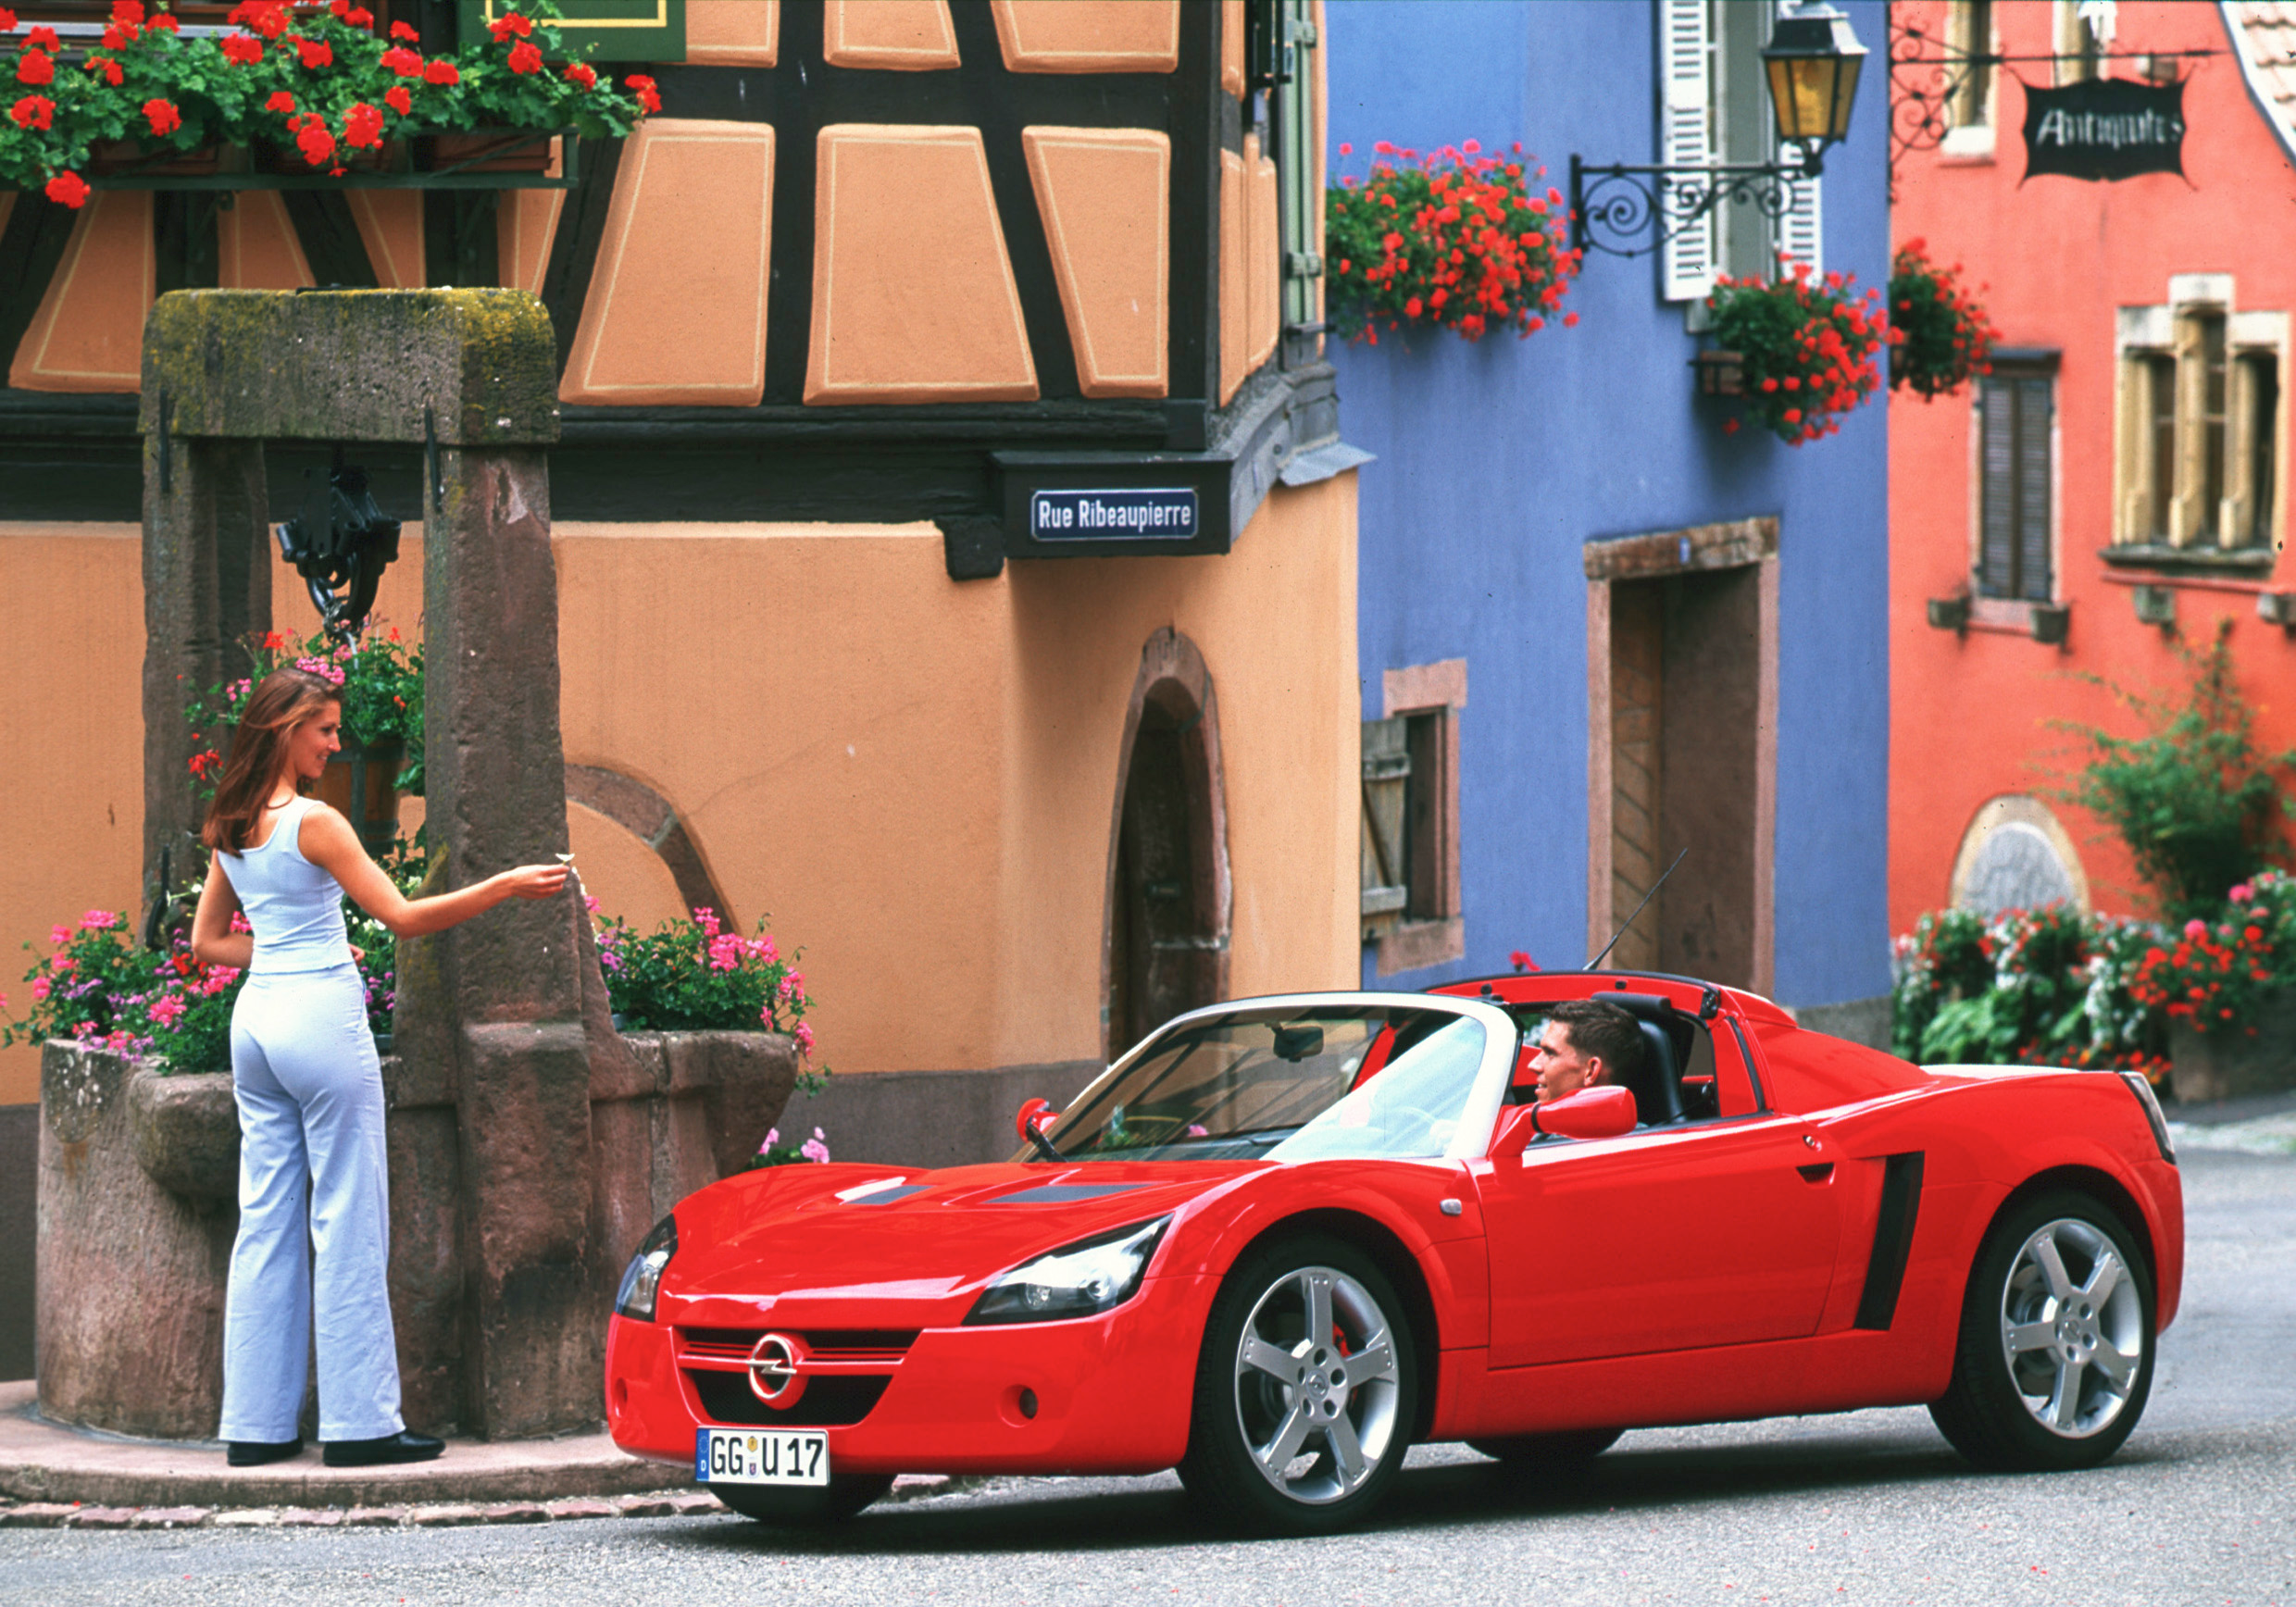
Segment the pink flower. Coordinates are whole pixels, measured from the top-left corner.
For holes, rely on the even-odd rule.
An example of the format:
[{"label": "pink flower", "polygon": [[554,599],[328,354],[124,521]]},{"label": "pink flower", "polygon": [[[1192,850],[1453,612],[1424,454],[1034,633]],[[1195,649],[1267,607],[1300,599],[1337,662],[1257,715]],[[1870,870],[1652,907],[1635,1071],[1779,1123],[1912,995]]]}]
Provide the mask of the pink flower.
[{"label": "pink flower", "polygon": [[84,914],[80,924],[82,929],[109,929],[118,917],[110,912],[92,908]]},{"label": "pink flower", "polygon": [[2198,940],[2206,936],[2208,928],[2204,921],[2196,917],[2188,921],[2184,928],[2184,936],[2189,940]]},{"label": "pink flower", "polygon": [[697,907],[692,912],[696,924],[705,935],[714,937],[720,931],[720,923],[714,910],[707,907]]},{"label": "pink flower", "polygon": [[32,996],[36,1002],[44,1002],[49,996],[52,985],[46,977],[34,978],[31,984]]},{"label": "pink flower", "polygon": [[252,933],[252,927],[243,911],[234,911],[230,917],[230,931],[234,934]]},{"label": "pink flower", "polygon": [[744,949],[743,941],[734,934],[722,934],[713,939],[708,945],[708,964],[713,970],[730,971],[739,967]]},{"label": "pink flower", "polygon": [[155,1000],[149,1007],[149,1013],[153,1019],[164,1027],[173,1027],[188,1008],[181,997],[169,993]]},{"label": "pink flower", "polygon": [[2252,884],[2244,882],[2234,887],[2227,892],[2230,902],[2237,903],[2249,902],[2253,896],[2254,890]]},{"label": "pink flower", "polygon": [[823,1129],[817,1127],[814,1131],[813,1137],[800,1147],[800,1152],[806,1160],[817,1164],[827,1164],[830,1158],[830,1153],[824,1140]]},{"label": "pink flower", "polygon": [[53,946],[61,947],[70,941],[72,933],[71,928],[60,924],[52,925],[50,940]]},{"label": "pink flower", "polygon": [[767,1152],[778,1143],[779,1140],[778,1127],[769,1129],[767,1134],[762,1142],[759,1151],[761,1154]]},{"label": "pink flower", "polygon": [[815,1035],[810,1026],[801,1022],[795,1028],[794,1036],[800,1047],[801,1054],[809,1057],[815,1046]]}]

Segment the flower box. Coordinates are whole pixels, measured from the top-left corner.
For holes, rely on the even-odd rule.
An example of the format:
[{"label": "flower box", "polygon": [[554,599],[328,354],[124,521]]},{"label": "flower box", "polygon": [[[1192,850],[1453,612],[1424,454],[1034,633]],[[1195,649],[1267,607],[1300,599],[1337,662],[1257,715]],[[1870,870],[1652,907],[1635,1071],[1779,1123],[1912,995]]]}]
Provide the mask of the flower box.
[{"label": "flower box", "polygon": [[413,142],[416,171],[434,173],[547,172],[555,160],[555,131],[501,129],[418,136]]},{"label": "flower box", "polygon": [[213,143],[187,152],[166,148],[149,152],[134,139],[95,141],[90,144],[87,174],[101,177],[184,177],[211,175],[225,169],[226,148]]},{"label": "flower box", "polygon": [[1745,393],[1743,355],[1736,351],[1709,350],[1698,353],[1691,361],[1696,376],[1698,394],[1713,396],[1741,396]]},{"label": "flower box", "polygon": [[2181,1103],[2199,1103],[2296,1089],[2296,988],[2282,987],[2266,993],[2259,1003],[2252,1031],[2227,1029],[2203,1033],[2194,1031],[2187,1020],[2172,1020],[2168,1030],[2174,1097]]}]

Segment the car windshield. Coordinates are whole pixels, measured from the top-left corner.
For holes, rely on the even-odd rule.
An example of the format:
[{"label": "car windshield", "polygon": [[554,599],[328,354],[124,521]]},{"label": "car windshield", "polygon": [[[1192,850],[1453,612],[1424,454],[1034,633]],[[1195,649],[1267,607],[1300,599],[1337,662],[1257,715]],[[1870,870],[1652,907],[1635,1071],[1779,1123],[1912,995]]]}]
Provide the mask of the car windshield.
[{"label": "car windshield", "polygon": [[1171,1031],[1054,1125],[1047,1134],[1066,1159],[1151,1159],[1419,1157],[1441,1155],[1456,1133],[1486,1048],[1486,1028],[1471,1015],[1405,1006],[1296,1006],[1242,1010]]}]

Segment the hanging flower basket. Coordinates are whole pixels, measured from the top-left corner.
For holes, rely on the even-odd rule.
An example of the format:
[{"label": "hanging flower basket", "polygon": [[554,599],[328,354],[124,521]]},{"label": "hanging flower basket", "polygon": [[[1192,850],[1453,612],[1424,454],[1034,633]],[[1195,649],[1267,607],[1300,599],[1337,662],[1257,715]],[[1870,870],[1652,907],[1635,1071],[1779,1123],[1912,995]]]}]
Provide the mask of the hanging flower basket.
[{"label": "hanging flower basket", "polygon": [[[1853,276],[1835,273],[1817,280],[1801,264],[1790,275],[1776,280],[1721,277],[1709,299],[1716,359],[1735,356],[1744,412],[1781,439],[1795,446],[1837,431],[1841,418],[1880,387],[1880,376],[1874,360],[1886,337],[1876,289],[1857,296]],[[1716,360],[1712,388],[1702,367],[1701,389],[1719,395],[1728,362]],[[1734,417],[1723,428],[1733,433],[1739,425]]]},{"label": "hanging flower basket", "polygon": [[[1566,211],[1558,189],[1533,195],[1529,185],[1545,170],[1529,172],[1518,143],[1507,158],[1485,153],[1476,140],[1425,156],[1381,142],[1373,148],[1379,157],[1366,177],[1344,176],[1327,190],[1325,273],[1327,317],[1341,334],[1377,345],[1381,326],[1391,331],[1415,325],[1451,329],[1473,342],[1493,328],[1514,327],[1524,338],[1541,328],[1562,301],[1579,265],[1579,254],[1569,249]],[[1576,325],[1574,311],[1561,321]]]},{"label": "hanging flower basket", "polygon": [[1940,268],[1928,257],[1923,240],[1907,241],[1894,255],[1889,290],[1890,332],[1890,376],[1892,390],[1908,385],[1926,399],[1958,392],[1973,376],[1990,373],[1990,348],[2000,332],[1990,327],[1985,310],[1960,279],[1960,268]]},{"label": "hanging flower basket", "polygon": [[135,0],[115,0],[111,21],[95,44],[65,44],[51,27],[26,27],[0,3],[0,188],[39,189],[67,207],[84,205],[94,177],[230,171],[235,147],[248,149],[258,170],[307,177],[414,170],[402,147],[410,139],[476,135],[504,147],[484,164],[440,163],[457,171],[535,170],[547,166],[551,133],[619,138],[661,105],[653,79],[630,74],[618,88],[584,61],[569,60],[549,0],[499,12],[490,23],[491,37],[450,54],[423,56],[416,30],[399,20],[381,37],[373,13],[350,0],[293,10],[284,0],[243,0],[229,15],[240,31],[218,37],[183,38],[173,14]]}]

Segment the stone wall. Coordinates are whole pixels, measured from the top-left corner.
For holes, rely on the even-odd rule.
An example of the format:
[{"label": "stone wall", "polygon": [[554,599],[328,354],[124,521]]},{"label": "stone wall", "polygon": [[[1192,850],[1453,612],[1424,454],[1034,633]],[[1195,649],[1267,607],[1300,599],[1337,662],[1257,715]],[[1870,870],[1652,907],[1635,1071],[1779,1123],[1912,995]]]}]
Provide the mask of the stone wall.
[{"label": "stone wall", "polygon": [[[35,1300],[41,1411],[55,1421],[170,1439],[213,1436],[220,1408],[223,1293],[236,1223],[237,1127],[229,1076],[165,1077],[122,1056],[56,1040],[44,1047],[38,1144],[38,1262]],[[796,1075],[793,1046],[776,1034],[629,1034],[624,1069],[591,1086],[592,1273],[588,1317],[602,1337],[618,1272],[644,1233],[683,1196],[739,1166],[776,1119]],[[464,1345],[466,1293],[456,1090],[433,1065],[391,1055],[382,1061],[392,1183],[391,1290],[408,1426],[433,1432],[473,1423]]]}]

